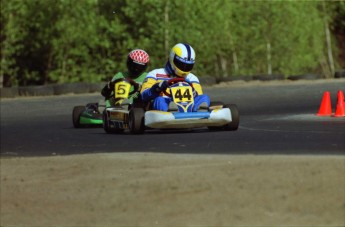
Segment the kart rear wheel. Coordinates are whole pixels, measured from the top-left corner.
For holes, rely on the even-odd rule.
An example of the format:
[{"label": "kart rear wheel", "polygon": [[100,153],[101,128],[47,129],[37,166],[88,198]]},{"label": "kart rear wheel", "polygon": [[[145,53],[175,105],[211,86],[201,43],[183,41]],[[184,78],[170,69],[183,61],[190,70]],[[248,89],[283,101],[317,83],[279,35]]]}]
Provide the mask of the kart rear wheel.
[{"label": "kart rear wheel", "polygon": [[83,125],[80,124],[80,117],[81,115],[85,110],[86,109],[85,106],[75,106],[73,109],[72,117],[73,125],[76,128],[81,128]]},{"label": "kart rear wheel", "polygon": [[143,108],[135,108],[137,107],[130,109],[129,118],[129,130],[131,134],[143,134],[145,129],[144,120],[144,118],[145,112]]},{"label": "kart rear wheel", "polygon": [[123,133],[124,129],[120,129],[110,128],[109,124],[109,120],[107,112],[104,109],[103,114],[103,128],[107,134],[114,134]]}]

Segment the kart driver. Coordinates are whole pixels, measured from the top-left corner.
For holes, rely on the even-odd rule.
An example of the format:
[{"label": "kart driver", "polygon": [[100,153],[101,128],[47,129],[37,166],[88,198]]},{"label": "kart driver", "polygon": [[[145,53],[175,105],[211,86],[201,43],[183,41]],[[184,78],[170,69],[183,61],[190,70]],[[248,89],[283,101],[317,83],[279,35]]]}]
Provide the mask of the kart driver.
[{"label": "kart driver", "polygon": [[195,52],[193,48],[189,45],[184,43],[178,43],[171,49],[169,57],[167,62],[164,68],[154,69],[148,73],[142,86],[141,93],[142,100],[147,102],[153,99],[153,109],[158,110],[164,111],[168,111],[169,107],[169,103],[173,100],[172,99],[164,95],[163,91],[165,91],[169,86],[168,81],[173,78],[184,78],[192,84],[195,89],[193,93],[194,99],[194,104],[193,111],[197,111],[199,108],[208,108],[210,104],[210,98],[205,94],[203,94],[202,88],[197,77],[191,73],[195,62]]},{"label": "kart driver", "polygon": [[[118,72],[105,86],[102,90],[101,93],[105,98],[106,107],[115,106],[114,87],[115,84],[114,81],[123,78],[129,78],[133,80],[137,83],[141,85],[143,82],[147,74],[148,73],[144,71],[147,69],[149,62],[149,57],[148,53],[141,49],[134,49],[128,54],[127,59],[127,72]],[[139,91],[128,97],[130,103],[134,102],[140,97],[139,94],[140,88],[137,90]],[[132,85],[129,92],[131,92],[135,89]]]}]

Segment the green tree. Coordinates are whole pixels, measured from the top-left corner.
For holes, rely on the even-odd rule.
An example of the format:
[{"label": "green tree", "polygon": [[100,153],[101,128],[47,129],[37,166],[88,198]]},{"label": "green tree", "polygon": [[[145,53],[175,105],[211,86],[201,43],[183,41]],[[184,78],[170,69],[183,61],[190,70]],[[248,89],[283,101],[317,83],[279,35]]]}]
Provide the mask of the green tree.
[{"label": "green tree", "polygon": [[[332,66],[343,67],[345,49],[343,39],[345,7],[344,1],[281,1],[173,0],[85,0],[81,1],[67,0],[1,0],[1,34],[0,38],[1,52],[1,75],[4,79],[4,86],[75,82],[82,81],[93,82],[109,79],[113,74],[126,68],[125,64],[126,56],[131,49],[138,48],[144,49],[150,54],[151,60],[150,68],[164,67],[170,48],[179,41],[191,44],[196,51],[196,65],[193,71],[198,75],[209,75],[219,77],[241,75],[283,73],[287,75],[313,72],[331,76]],[[326,31],[332,31],[334,35]]]},{"label": "green tree", "polygon": [[15,1],[9,1],[1,0],[1,52],[1,76],[3,79],[4,86],[8,86],[17,85],[18,83],[16,76],[20,68],[15,58],[20,52],[24,50],[23,40],[23,36],[28,32],[23,28],[25,24],[25,20],[22,19],[25,17],[27,10],[28,10],[24,2],[19,0]]}]

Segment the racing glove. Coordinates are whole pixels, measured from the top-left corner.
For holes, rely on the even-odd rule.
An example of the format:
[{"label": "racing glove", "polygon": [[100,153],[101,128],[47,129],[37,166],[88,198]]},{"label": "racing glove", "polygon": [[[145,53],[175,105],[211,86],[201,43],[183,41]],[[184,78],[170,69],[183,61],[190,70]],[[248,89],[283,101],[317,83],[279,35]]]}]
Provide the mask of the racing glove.
[{"label": "racing glove", "polygon": [[109,81],[107,84],[109,90],[114,90],[115,83],[113,81]]},{"label": "racing glove", "polygon": [[154,84],[151,88],[151,90],[159,94],[161,92],[166,90],[169,86],[168,81],[161,81],[161,82]]},{"label": "racing glove", "polygon": [[106,97],[104,98],[108,98],[110,97],[112,92],[114,89],[114,83],[111,81],[109,81],[104,87],[101,92],[102,96]]}]

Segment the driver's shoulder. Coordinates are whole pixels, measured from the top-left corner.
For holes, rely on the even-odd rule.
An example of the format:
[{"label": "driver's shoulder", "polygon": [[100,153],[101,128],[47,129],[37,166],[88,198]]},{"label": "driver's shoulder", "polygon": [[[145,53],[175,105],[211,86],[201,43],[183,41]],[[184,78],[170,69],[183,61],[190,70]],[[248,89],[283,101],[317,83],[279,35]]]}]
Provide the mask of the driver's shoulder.
[{"label": "driver's shoulder", "polygon": [[119,72],[117,73],[113,76],[112,81],[113,81],[117,79],[125,78],[126,77],[126,73],[124,72]]},{"label": "driver's shoulder", "polygon": [[157,68],[159,69],[154,69],[149,72],[148,71],[147,77],[152,77],[156,78],[158,74],[159,75],[167,75],[167,74],[164,68]]},{"label": "driver's shoulder", "polygon": [[136,83],[142,84],[145,80],[146,77],[148,73],[146,72],[143,73],[139,76],[137,78],[133,79]]},{"label": "driver's shoulder", "polygon": [[186,77],[186,79],[190,81],[191,82],[198,82],[199,84],[199,80],[197,76],[192,73],[189,73]]}]

